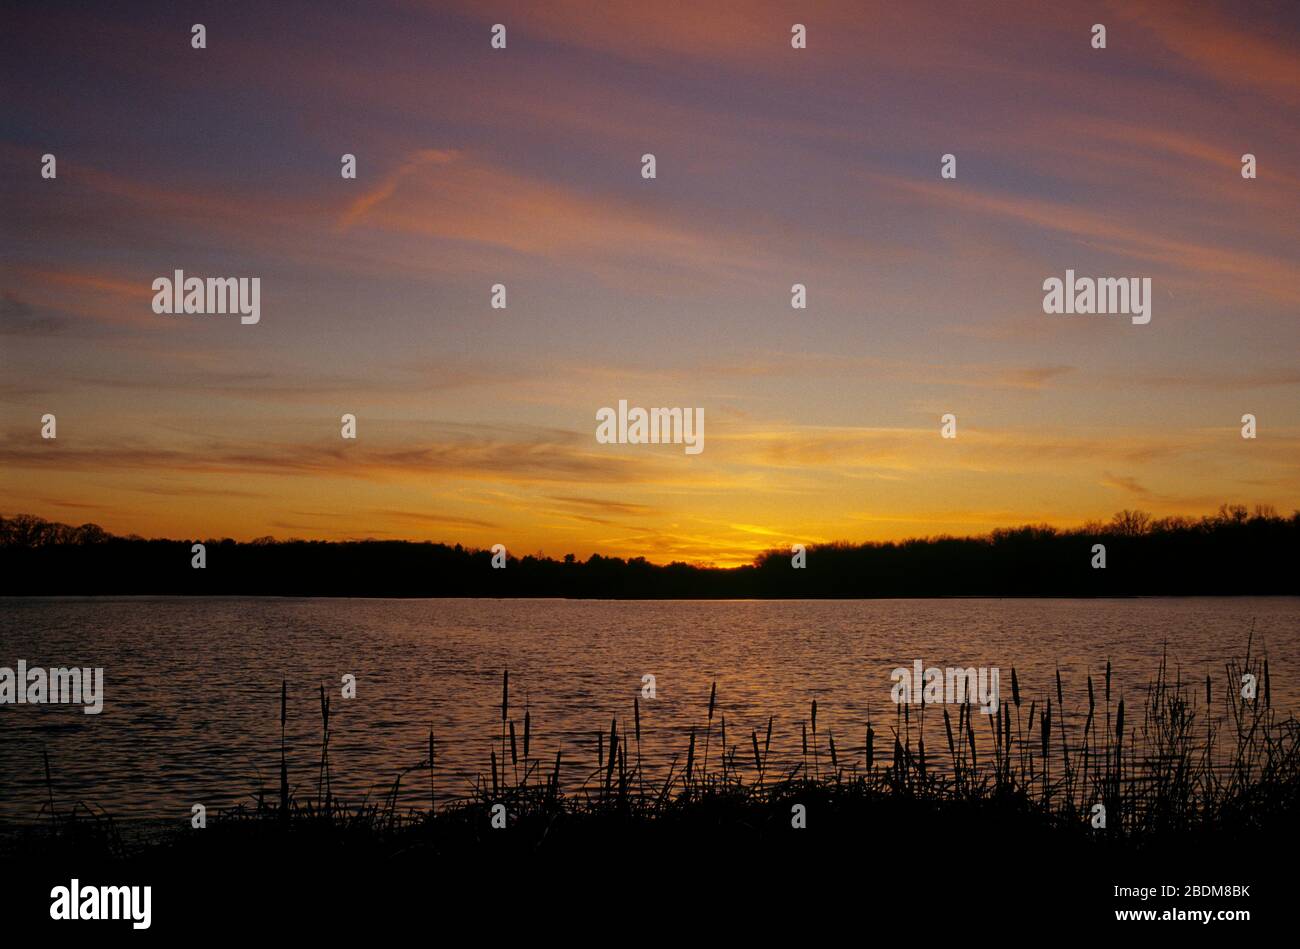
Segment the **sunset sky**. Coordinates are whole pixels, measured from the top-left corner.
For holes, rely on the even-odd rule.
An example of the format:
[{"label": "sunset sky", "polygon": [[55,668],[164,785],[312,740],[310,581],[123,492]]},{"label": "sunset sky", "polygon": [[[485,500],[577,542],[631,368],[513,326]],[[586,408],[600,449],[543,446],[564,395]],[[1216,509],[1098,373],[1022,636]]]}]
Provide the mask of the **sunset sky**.
[{"label": "sunset sky", "polygon": [[[1296,3],[615,2],[32,3],[5,15],[0,41],[0,510],[149,536],[431,539],[555,555],[598,553],[733,564],[775,545],[983,531],[1032,521],[1072,525],[1126,508],[1199,516],[1226,502],[1300,508],[1300,15]],[[705,409],[705,449],[597,444],[595,413],[619,401]],[[151,282],[178,269],[194,276],[260,276],[261,318],[155,315]],[[1042,281],[1069,269],[1081,275],[1152,278],[1152,318],[1044,314]],[[340,438],[341,414],[358,416],[358,440]],[[488,306],[492,284],[508,286],[508,310]],[[791,284],[807,284],[808,309],[790,308]],[[807,25],[808,49],[791,49],[791,24]],[[1259,438],[1240,438],[1242,414],[1258,416]],[[943,153],[957,156],[957,180],[939,178]],[[40,438],[42,414],[57,415],[58,439]],[[941,439],[939,417],[957,415],[958,438]],[[342,154],[357,155],[357,180],[340,178]],[[191,24],[207,26],[207,49],[190,48]],[[1091,48],[1091,24],[1107,25],[1107,49]],[[1239,174],[1245,152],[1258,156],[1258,180]],[[492,24],[507,26],[507,49],[490,48]],[[57,179],[40,177],[42,154],[57,156]],[[657,179],[641,178],[642,154],[656,154]]]}]

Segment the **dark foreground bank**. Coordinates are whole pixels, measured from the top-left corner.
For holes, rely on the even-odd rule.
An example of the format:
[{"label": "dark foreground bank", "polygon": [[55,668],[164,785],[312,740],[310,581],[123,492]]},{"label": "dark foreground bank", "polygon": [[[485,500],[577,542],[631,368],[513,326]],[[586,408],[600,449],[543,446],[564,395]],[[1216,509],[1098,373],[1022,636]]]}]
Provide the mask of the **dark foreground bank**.
[{"label": "dark foreground bank", "polygon": [[[612,807],[573,809],[510,805],[502,828],[494,828],[491,806],[476,804],[388,825],[298,812],[286,820],[274,811],[214,820],[203,831],[172,829],[150,844],[121,849],[103,824],[10,832],[4,836],[4,916],[7,932],[159,940],[195,935],[288,937],[366,935],[373,939],[438,938],[578,940],[589,942],[710,937],[823,939],[841,933],[948,944],[1003,940],[1016,931],[1036,939],[1094,930],[1155,935],[1206,931],[1232,940],[1284,923],[1290,884],[1277,865],[1296,839],[1295,809],[1271,813],[1259,825],[1186,831],[1136,840],[1063,825],[1013,797],[963,802],[846,792],[831,785],[794,782],[743,802],[709,795],[665,809],[652,820]],[[151,928],[136,933],[126,921],[52,921],[50,891],[75,879],[83,885],[151,885]],[[1116,911],[1249,912],[1250,920],[1117,920]],[[807,826],[791,826],[794,807],[803,806]]]}]

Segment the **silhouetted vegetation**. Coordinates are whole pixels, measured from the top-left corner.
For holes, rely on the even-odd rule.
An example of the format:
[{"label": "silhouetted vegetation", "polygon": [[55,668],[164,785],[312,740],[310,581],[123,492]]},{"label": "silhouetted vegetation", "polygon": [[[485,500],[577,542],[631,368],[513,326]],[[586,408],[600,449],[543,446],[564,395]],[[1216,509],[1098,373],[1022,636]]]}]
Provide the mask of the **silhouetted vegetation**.
[{"label": "silhouetted vegetation", "polygon": [[[1292,565],[1300,542],[1300,511],[1287,518],[1266,510],[1224,505],[1213,517],[1154,519],[1141,511],[1122,511],[1110,521],[1067,530],[1041,525],[998,530],[978,537],[937,536],[899,542],[809,545],[805,569],[793,569],[789,550],[770,550],[742,568],[717,568],[680,563],[655,565],[642,558],[509,556],[507,569],[493,569],[491,551],[437,543],[376,540],[333,542],[262,538],[249,542],[220,539],[163,540],[113,536],[93,524],[71,527],[27,515],[0,519],[0,592],[9,595],[102,595],[119,594],[648,598],[661,597],[771,598],[828,597],[1224,595],[1300,594],[1300,582]],[[206,568],[191,567],[194,543],[205,544]],[[1094,544],[1105,545],[1106,569],[1093,568]]]}]

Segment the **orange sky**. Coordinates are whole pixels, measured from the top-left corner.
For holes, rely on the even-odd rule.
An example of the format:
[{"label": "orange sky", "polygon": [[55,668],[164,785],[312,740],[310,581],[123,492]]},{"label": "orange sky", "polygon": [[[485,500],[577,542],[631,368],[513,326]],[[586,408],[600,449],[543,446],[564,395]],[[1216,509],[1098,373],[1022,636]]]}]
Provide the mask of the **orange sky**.
[{"label": "orange sky", "polygon": [[[197,12],[147,3],[126,14],[80,5],[31,8],[0,41],[10,108],[1,126],[0,509],[147,535],[424,538],[529,552],[630,555],[732,564],[774,545],[982,531],[1027,522],[1079,523],[1127,507],[1199,515],[1225,502],[1300,507],[1300,280],[1300,83],[1296,82],[1297,13],[1265,7],[1247,21],[1233,4],[999,4],[987,11],[944,3],[501,4],[485,16],[472,4],[376,2],[366,18],[327,4],[214,4]],[[261,277],[262,321],[153,314],[151,281],[180,267],[192,275]],[[1152,278],[1153,320],[1042,313],[1042,281],[1065,273]],[[595,412],[618,403],[704,408],[706,448],[597,444]],[[206,22],[208,49],[189,48],[193,21]],[[341,414],[358,416],[358,440],[340,439]],[[789,48],[793,22],[808,26],[808,49]],[[357,154],[357,180],[339,177],[341,154]],[[957,180],[939,178],[941,154],[957,155]],[[492,284],[508,286],[508,309],[489,308]],[[1258,156],[1258,180],[1240,177],[1242,153]],[[789,307],[794,282],[808,285],[808,309]],[[1090,48],[1092,23],[1108,25],[1107,49]],[[957,415],[958,438],[940,439],[939,417]],[[42,414],[57,415],[58,439],[40,439]],[[1240,438],[1240,417],[1257,415],[1259,438]],[[488,46],[495,22],[508,25],[507,49]],[[58,179],[40,178],[44,153],[57,155]],[[643,153],[656,154],[658,178],[640,178]]]}]

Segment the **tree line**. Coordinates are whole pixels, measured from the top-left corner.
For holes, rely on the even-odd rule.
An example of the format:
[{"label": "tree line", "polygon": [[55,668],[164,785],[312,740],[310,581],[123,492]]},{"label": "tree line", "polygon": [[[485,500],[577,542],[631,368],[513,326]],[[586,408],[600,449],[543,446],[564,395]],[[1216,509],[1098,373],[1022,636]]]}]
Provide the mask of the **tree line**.
[{"label": "tree line", "polygon": [[[752,564],[731,568],[683,563],[654,564],[643,558],[507,555],[505,569],[494,569],[492,551],[442,543],[380,540],[332,541],[262,538],[242,543],[231,539],[156,539],[114,535],[91,523],[73,527],[29,515],[0,518],[0,595],[165,595],[468,596],[621,598],[729,598],[1011,596],[1297,595],[1300,591],[1295,565],[1300,531],[1300,510],[1285,518],[1269,508],[1224,505],[1211,516],[1155,518],[1143,511],[1120,511],[1112,519],[1065,530],[1043,524],[996,530],[981,536],[933,536],[893,542],[808,544],[801,568],[789,548],[762,552]],[[194,544],[204,544],[204,569],[192,567]],[[1097,548],[1104,548],[1104,567],[1098,566]]]}]

